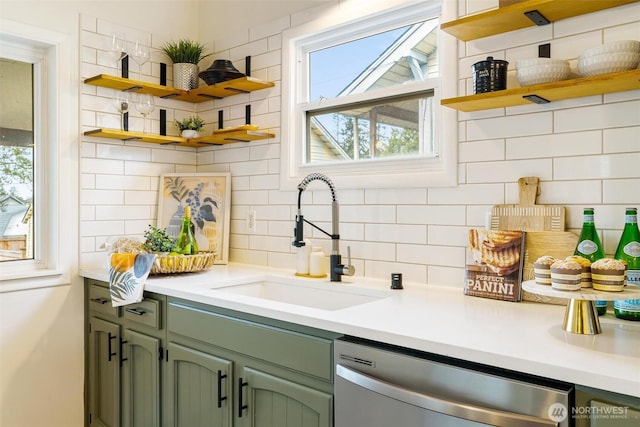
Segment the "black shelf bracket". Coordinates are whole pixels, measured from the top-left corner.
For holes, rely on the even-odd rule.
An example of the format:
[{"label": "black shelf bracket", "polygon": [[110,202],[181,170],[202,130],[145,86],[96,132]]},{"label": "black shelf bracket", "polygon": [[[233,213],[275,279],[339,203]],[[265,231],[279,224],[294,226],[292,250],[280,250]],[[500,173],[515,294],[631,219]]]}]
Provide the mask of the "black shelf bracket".
[{"label": "black shelf bracket", "polygon": [[544,104],[552,102],[544,98],[534,94],[531,95],[524,95],[523,98],[527,100],[536,104]]},{"label": "black shelf bracket", "polygon": [[551,58],[551,50],[550,43],[545,43],[547,44],[542,44],[538,46],[538,57],[541,58]]},{"label": "black shelf bracket", "polygon": [[524,12],[525,16],[531,20],[535,25],[540,26],[547,25],[551,23],[548,19],[541,14],[538,10],[534,10],[530,11]]}]

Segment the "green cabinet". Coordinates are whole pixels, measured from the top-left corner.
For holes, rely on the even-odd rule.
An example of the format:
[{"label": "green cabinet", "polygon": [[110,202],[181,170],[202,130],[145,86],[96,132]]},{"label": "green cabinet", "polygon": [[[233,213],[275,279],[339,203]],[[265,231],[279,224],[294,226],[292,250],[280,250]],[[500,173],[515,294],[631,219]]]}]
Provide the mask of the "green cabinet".
[{"label": "green cabinet", "polygon": [[159,426],[161,422],[161,402],[162,360],[164,356],[163,344],[166,334],[162,328],[161,309],[165,296],[145,294],[145,299],[139,303],[121,307],[112,307],[109,290],[105,283],[87,280],[86,287],[85,315],[86,323],[85,327],[87,339],[85,348],[86,358],[86,426],[110,427]]},{"label": "green cabinet", "polygon": [[313,389],[294,382],[247,367],[243,369],[241,379],[237,382],[246,386],[246,391],[240,390],[238,395],[242,394],[242,403],[248,407],[244,409],[240,425],[248,427],[326,427],[332,425],[333,413],[333,399],[332,394]]},{"label": "green cabinet", "polygon": [[119,398],[120,388],[120,366],[118,349],[120,333],[120,325],[94,317],[91,317],[89,321],[88,352],[88,403],[89,423],[93,426],[108,427],[120,425],[119,421],[120,413],[120,402]]},{"label": "green cabinet", "polygon": [[147,293],[142,303],[112,308],[107,284],[87,278],[85,287],[86,375],[86,426],[115,427],[161,426],[174,427],[331,427],[333,423],[333,340],[340,335],[325,331],[170,297]]},{"label": "green cabinet", "polygon": [[167,425],[187,427],[216,427],[231,426],[232,415],[231,394],[232,361],[214,356],[205,352],[171,342],[169,346],[170,359],[168,363],[167,388],[167,394],[168,398],[166,402],[168,418]]},{"label": "green cabinet", "polygon": [[262,319],[184,301],[169,299],[167,312],[169,352],[167,383],[168,404],[171,414],[169,425],[179,427],[193,426],[280,427],[329,427],[333,425],[333,341],[338,335],[323,331]]}]

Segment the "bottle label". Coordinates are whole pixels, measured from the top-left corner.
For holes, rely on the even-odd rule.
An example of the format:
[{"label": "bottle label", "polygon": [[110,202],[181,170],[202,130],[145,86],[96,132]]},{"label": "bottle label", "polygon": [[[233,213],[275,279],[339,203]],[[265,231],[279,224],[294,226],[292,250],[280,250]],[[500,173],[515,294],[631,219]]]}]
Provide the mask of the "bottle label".
[{"label": "bottle label", "polygon": [[625,223],[629,224],[633,224],[637,223],[637,214],[632,214],[630,215],[625,215]]},{"label": "bottle label", "polygon": [[578,248],[579,252],[584,253],[582,254],[590,255],[594,253],[598,250],[598,247],[596,243],[590,240],[583,240],[578,244]]},{"label": "bottle label", "polygon": [[627,300],[618,300],[614,301],[614,308],[619,310],[623,310],[626,312],[636,313],[640,313],[640,299],[631,299]]},{"label": "bottle label", "polygon": [[627,270],[626,275],[626,280],[628,285],[631,285],[640,286],[640,270]]},{"label": "bottle label", "polygon": [[640,258],[640,242],[634,241],[632,241],[623,247],[623,252],[627,255],[636,258]]},{"label": "bottle label", "polygon": [[594,223],[594,214],[584,214],[583,218],[583,222],[586,223]]},{"label": "bottle label", "polygon": [[598,307],[606,307],[607,305],[607,301],[600,300],[596,300],[595,302],[595,306]]}]

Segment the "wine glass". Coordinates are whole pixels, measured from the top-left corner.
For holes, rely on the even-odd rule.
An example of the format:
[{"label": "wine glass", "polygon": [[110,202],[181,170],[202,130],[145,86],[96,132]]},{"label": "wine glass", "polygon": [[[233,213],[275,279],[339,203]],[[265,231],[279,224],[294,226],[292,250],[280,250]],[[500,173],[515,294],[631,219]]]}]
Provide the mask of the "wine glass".
[{"label": "wine glass", "polygon": [[124,126],[124,114],[128,112],[129,108],[129,93],[122,91],[117,91],[114,100],[114,105],[116,109],[121,115],[120,126],[121,130],[125,131]]},{"label": "wine glass", "polygon": [[117,76],[120,77],[120,65],[123,58],[127,56],[127,52],[126,52],[124,35],[119,33],[114,33],[111,37],[109,52],[110,55],[116,63],[117,72]]},{"label": "wine glass", "polygon": [[136,98],[135,107],[138,112],[143,116],[143,133],[146,133],[146,119],[149,114],[155,110],[154,100],[152,95],[148,94],[137,94]]},{"label": "wine glass", "polygon": [[138,67],[139,74],[141,77],[141,68],[145,63],[149,61],[150,56],[150,52],[148,46],[143,42],[137,39],[133,46],[131,52],[129,52],[129,56],[137,63]]}]

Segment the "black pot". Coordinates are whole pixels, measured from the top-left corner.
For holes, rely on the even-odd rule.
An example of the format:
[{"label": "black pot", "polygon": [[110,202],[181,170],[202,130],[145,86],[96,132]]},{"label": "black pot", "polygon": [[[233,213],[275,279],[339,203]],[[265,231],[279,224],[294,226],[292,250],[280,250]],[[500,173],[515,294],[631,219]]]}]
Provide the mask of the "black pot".
[{"label": "black pot", "polygon": [[209,85],[215,84],[224,81],[231,80],[245,76],[245,74],[239,72],[233,65],[231,61],[227,60],[215,60],[209,68],[199,73],[199,77]]},{"label": "black pot", "polygon": [[495,60],[490,55],[486,60],[478,62],[472,65],[474,92],[475,94],[501,90],[506,89],[506,79],[508,62],[503,60]]}]

